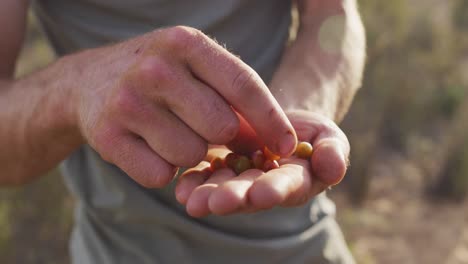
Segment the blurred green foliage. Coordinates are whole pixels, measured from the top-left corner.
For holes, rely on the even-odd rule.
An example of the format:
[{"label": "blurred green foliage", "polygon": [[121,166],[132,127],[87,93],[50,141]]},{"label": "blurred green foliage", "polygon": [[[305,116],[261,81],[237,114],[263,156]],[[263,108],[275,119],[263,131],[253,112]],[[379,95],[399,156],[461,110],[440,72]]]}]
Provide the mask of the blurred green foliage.
[{"label": "blurred green foliage", "polygon": [[2,200],[4,201],[0,201],[0,255],[6,255],[9,250],[10,243],[9,242],[11,239],[11,232],[10,227],[11,225],[9,215],[10,217],[10,212],[11,204],[9,200]]},{"label": "blurred green foliage", "polygon": [[68,263],[68,237],[71,229],[73,200],[69,197],[58,173],[54,171],[35,182],[20,188],[13,188],[0,191],[0,263]]},{"label": "blurred green foliage", "polygon": [[405,0],[385,1],[359,0],[367,31],[368,57],[362,88],[352,108],[343,125],[344,129],[350,138],[353,150],[349,184],[351,188],[351,197],[357,202],[363,202],[371,177],[368,167],[379,148],[388,147],[403,153],[411,152],[412,143],[408,141],[422,136],[437,141],[444,136],[444,127],[448,126],[464,98],[467,83],[464,73],[468,49],[467,32],[468,2],[463,0],[451,1],[429,1]]},{"label": "blurred green foliage", "polygon": [[460,147],[453,149],[448,156],[445,164],[441,171],[443,174],[437,183],[436,188],[437,193],[445,197],[449,197],[458,200],[462,199],[467,196],[468,190],[468,140]]}]

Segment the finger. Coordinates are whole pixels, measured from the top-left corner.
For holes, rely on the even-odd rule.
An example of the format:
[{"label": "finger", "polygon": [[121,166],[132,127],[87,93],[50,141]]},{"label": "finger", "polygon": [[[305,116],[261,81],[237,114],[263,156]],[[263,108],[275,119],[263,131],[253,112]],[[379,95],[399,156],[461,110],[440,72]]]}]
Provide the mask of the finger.
[{"label": "finger", "polygon": [[209,169],[210,165],[207,161],[203,161],[195,167],[188,170],[181,175],[178,180],[175,190],[176,199],[182,204],[185,205],[190,195],[194,189],[204,183],[211,173]]},{"label": "finger", "polygon": [[232,178],[226,181],[213,191],[210,196],[208,203],[210,211],[215,214],[220,215],[225,215],[237,212],[244,209],[248,206],[248,202],[247,195],[249,189],[257,178],[264,174],[263,171],[252,169],[246,171],[240,175]]},{"label": "finger", "polygon": [[230,105],[214,90],[198,80],[186,69],[170,62],[166,62],[162,59],[155,56],[150,56],[145,58],[140,64],[140,69],[138,79],[145,80],[151,86],[144,90],[154,101],[164,101],[168,108],[186,124],[206,140],[213,144],[225,144],[234,138],[238,131],[239,127],[239,122]]},{"label": "finger", "polygon": [[214,145],[210,145],[208,151],[205,161],[211,162],[214,158],[220,157],[218,158],[224,159],[231,151],[224,146]]},{"label": "finger", "polygon": [[211,194],[218,186],[218,185],[231,178],[235,177],[235,173],[229,169],[223,169],[214,172],[208,180],[203,184],[197,187],[191,194],[187,202],[186,209],[188,214],[194,217],[202,217],[207,215],[211,213],[208,203],[209,198]]},{"label": "finger", "polygon": [[343,178],[346,172],[350,148],[349,142],[346,136],[336,124],[327,118],[317,115],[312,115],[306,112],[296,112],[289,115],[297,132],[300,136],[300,140],[311,142],[314,147],[314,153],[311,158],[312,170],[316,178],[328,185],[333,185],[339,183]]},{"label": "finger", "polygon": [[319,138],[315,143],[314,141],[314,153],[311,158],[312,170],[317,179],[318,179],[325,184],[330,185],[335,185],[339,183],[344,177],[346,172],[348,163],[347,158],[346,151],[344,150],[343,143],[336,138],[332,137]]},{"label": "finger", "polygon": [[[306,160],[302,162],[298,161],[297,164],[286,164],[277,169],[270,170],[256,180],[251,187],[248,194],[249,200],[253,207],[261,209],[268,209],[278,205],[297,202],[309,193],[311,184],[309,170]],[[287,201],[289,197],[291,200]]]},{"label": "finger", "polygon": [[315,177],[325,184],[330,185],[336,185],[344,178],[347,168],[350,149],[349,141],[343,132],[334,124],[324,126],[324,127],[315,139],[313,139],[312,143],[314,147],[314,153],[311,158],[312,170]]},{"label": "finger", "polygon": [[127,127],[128,129],[144,138],[150,147],[163,158],[168,162],[177,166],[192,167],[196,165],[206,157],[207,147],[207,143],[196,133],[192,130],[177,117],[166,109],[152,103],[136,95],[125,94],[127,95],[121,95],[119,106],[125,110],[121,110],[122,116],[118,117],[121,119],[122,125]]},{"label": "finger", "polygon": [[297,141],[295,132],[291,124],[283,111],[260,77],[255,71],[242,61],[202,33],[193,31],[189,33],[193,36],[186,39],[191,43],[190,48],[187,52],[185,58],[190,69],[196,77],[204,82],[214,89],[242,115],[272,151],[284,157],[289,155],[294,151]]},{"label": "finger", "polygon": [[101,154],[104,159],[114,164],[120,168],[134,180],[141,185],[147,188],[159,188],[164,186],[171,182],[177,172],[177,168],[169,164],[149,147],[146,142],[134,135],[127,132],[114,130],[110,130],[98,140],[99,148],[104,149]]},{"label": "finger", "polygon": [[300,172],[302,180],[301,186],[296,188],[292,188],[286,198],[281,204],[281,206],[286,207],[303,205],[307,202],[313,197],[325,190],[328,186],[315,178],[311,173],[311,167],[309,161],[303,159],[297,158],[290,158],[286,159],[283,159],[279,161],[281,168],[290,167],[298,172]]},{"label": "finger", "polygon": [[257,134],[244,118],[237,113],[240,124],[239,128],[239,132],[233,140],[227,144],[227,147],[233,151],[233,152],[245,155],[248,155],[252,153],[256,150],[261,149],[265,145],[261,138]]}]

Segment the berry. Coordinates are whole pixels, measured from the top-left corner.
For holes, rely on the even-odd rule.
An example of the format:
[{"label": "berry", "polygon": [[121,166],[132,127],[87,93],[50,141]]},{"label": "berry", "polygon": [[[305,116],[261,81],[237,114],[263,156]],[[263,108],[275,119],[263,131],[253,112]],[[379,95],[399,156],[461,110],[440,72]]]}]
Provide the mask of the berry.
[{"label": "berry", "polygon": [[235,161],[233,168],[232,168],[237,175],[239,175],[245,171],[252,168],[252,164],[250,160],[245,156],[241,155]]},{"label": "berry", "polygon": [[300,142],[297,146],[295,153],[296,156],[303,159],[308,159],[312,156],[313,150],[313,149],[312,145],[308,142]]},{"label": "berry", "polygon": [[251,158],[253,165],[254,168],[258,169],[263,170],[264,164],[266,159],[265,156],[262,151],[258,150],[253,153],[252,154]]},{"label": "berry", "polygon": [[263,170],[266,171],[268,171],[274,169],[279,168],[279,165],[277,161],[275,160],[266,160],[263,166]]},{"label": "berry", "polygon": [[266,159],[271,160],[279,160],[280,158],[281,157],[277,155],[272,152],[265,146],[263,150],[264,154],[266,158]]},{"label": "berry", "polygon": [[225,167],[223,159],[222,159],[219,157],[215,157],[210,163],[210,167],[212,171],[215,171]]},{"label": "berry", "polygon": [[239,155],[231,152],[225,158],[224,163],[226,167],[233,169],[236,161],[239,157]]}]

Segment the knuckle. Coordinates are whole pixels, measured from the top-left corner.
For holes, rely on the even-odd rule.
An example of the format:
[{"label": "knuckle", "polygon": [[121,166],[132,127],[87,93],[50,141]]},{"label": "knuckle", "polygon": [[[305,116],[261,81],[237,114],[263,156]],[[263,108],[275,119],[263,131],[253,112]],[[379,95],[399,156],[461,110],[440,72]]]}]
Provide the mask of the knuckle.
[{"label": "knuckle", "polygon": [[158,186],[154,186],[155,184],[151,179],[151,178],[146,176],[146,177],[137,178],[136,181],[143,187],[148,189],[153,188]]},{"label": "knuckle", "polygon": [[240,126],[240,122],[236,115],[228,103],[220,97],[213,97],[210,99],[211,103],[209,104],[201,104],[201,113],[203,113],[203,119],[204,121],[202,135],[206,140],[213,144],[223,144],[227,143],[233,139],[237,134],[239,130]]},{"label": "knuckle", "polygon": [[90,143],[92,142],[95,148],[103,160],[110,163],[114,163],[116,160],[114,153],[116,152],[115,149],[118,145],[120,136],[109,127],[105,128],[99,130],[95,133],[93,138]]},{"label": "knuckle", "polygon": [[165,186],[172,181],[177,171],[176,167],[162,159],[158,157],[150,157],[138,152],[131,152],[125,151],[125,146],[123,146],[124,151],[115,151],[119,161],[116,165],[142,186],[148,188],[159,188]]},{"label": "knuckle", "polygon": [[124,112],[132,112],[134,107],[137,105],[135,101],[134,95],[132,93],[128,88],[122,88],[117,91],[117,92],[111,104],[111,106],[114,111],[119,113]]},{"label": "knuckle", "polygon": [[283,200],[283,199],[282,195],[268,187],[264,185],[260,186],[259,187],[259,183],[255,184],[252,187],[252,191],[249,192],[249,199],[253,207],[257,208],[258,209],[264,209],[262,210],[268,209],[280,204]]},{"label": "knuckle", "polygon": [[144,187],[147,188],[161,188],[165,186],[171,182],[175,175],[175,167],[169,164],[165,164],[164,166],[160,166],[157,171],[157,174],[154,174],[154,172],[148,172],[140,178],[138,179],[138,183]]},{"label": "knuckle", "polygon": [[136,95],[131,90],[127,89],[120,89],[117,94],[114,100],[115,100],[113,104],[111,113],[114,113],[117,120],[120,117],[129,117],[133,118],[138,117],[139,119],[148,120],[152,117],[151,109]]},{"label": "knuckle", "polygon": [[350,146],[348,139],[346,135],[340,127],[333,121],[329,119],[325,119],[321,124],[321,130],[328,134],[330,136],[335,138],[336,139],[336,143],[342,147],[345,152],[349,152]]},{"label": "knuckle", "polygon": [[139,80],[142,81],[149,80],[153,84],[157,84],[166,83],[172,80],[174,75],[172,67],[168,63],[163,60],[159,58],[154,57],[150,57],[141,62],[139,69],[139,75],[143,77],[143,80]]},{"label": "knuckle", "polygon": [[203,142],[200,142],[198,146],[194,148],[194,149],[191,160],[192,160],[191,166],[195,166],[201,162],[205,158],[207,154],[208,148],[207,144]]},{"label": "knuckle", "polygon": [[323,131],[332,134],[338,134],[343,131],[341,131],[341,130],[335,122],[329,118],[326,117],[322,115],[318,115],[318,118],[316,122],[318,125],[321,131]]},{"label": "knuckle", "polygon": [[324,128],[328,130],[328,131],[332,131],[339,132],[340,130],[338,126],[337,126],[335,122],[329,119],[326,119],[323,123]]},{"label": "knuckle", "polygon": [[227,143],[235,138],[239,131],[240,126],[239,121],[235,116],[229,117],[225,115],[215,119],[211,122],[212,124],[212,136],[211,143],[216,144],[223,144]]},{"label": "knuckle", "polygon": [[184,151],[181,157],[182,159],[181,164],[182,162],[181,166],[193,167],[197,165],[202,161],[203,161],[207,154],[208,150],[208,145],[200,139],[189,149],[186,150],[188,151]]},{"label": "knuckle", "polygon": [[179,50],[183,50],[187,48],[190,44],[194,42],[194,40],[200,37],[201,32],[198,30],[190,27],[184,26],[176,26],[166,29],[164,32],[164,36],[166,40],[168,45],[174,49]]},{"label": "knuckle", "polygon": [[101,150],[100,155],[102,159],[103,160],[108,163],[114,163],[113,160],[113,158],[110,151],[102,151]]},{"label": "knuckle", "polygon": [[234,79],[232,83],[232,87],[231,89],[234,97],[241,98],[248,96],[250,96],[255,89],[257,82],[257,78],[255,72],[251,70],[245,69],[240,71]]}]

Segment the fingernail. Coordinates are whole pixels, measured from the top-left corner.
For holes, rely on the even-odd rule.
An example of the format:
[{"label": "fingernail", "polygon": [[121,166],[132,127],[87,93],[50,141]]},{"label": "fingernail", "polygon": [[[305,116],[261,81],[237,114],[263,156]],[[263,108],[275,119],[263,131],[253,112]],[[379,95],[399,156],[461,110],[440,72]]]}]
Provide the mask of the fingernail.
[{"label": "fingernail", "polygon": [[176,166],[174,167],[172,172],[173,172],[174,177],[181,175],[187,168],[176,167]]},{"label": "fingernail", "polygon": [[327,185],[334,185],[338,184],[342,180],[345,175],[347,168],[346,157],[345,153],[340,145],[329,141],[326,141],[319,144],[316,151],[315,159],[313,162],[314,166],[312,168],[320,181]]},{"label": "fingernail", "polygon": [[187,195],[188,197],[186,190],[184,189],[181,190],[181,188],[176,188],[175,190],[176,198],[179,203],[184,204],[186,203],[188,198]]},{"label": "fingernail", "polygon": [[342,149],[341,148],[342,160],[343,160],[346,167],[347,169],[350,165],[349,155],[348,157]]},{"label": "fingernail", "polygon": [[297,140],[294,134],[290,131],[288,131],[286,135],[278,142],[277,149],[279,151],[278,155],[279,154],[283,157],[287,156],[293,152],[295,148],[297,141]]}]

